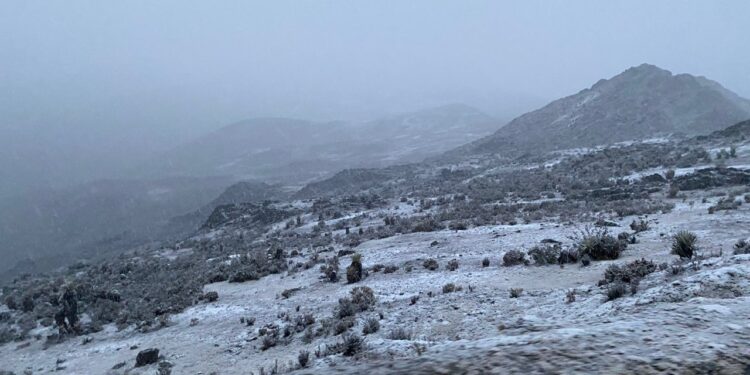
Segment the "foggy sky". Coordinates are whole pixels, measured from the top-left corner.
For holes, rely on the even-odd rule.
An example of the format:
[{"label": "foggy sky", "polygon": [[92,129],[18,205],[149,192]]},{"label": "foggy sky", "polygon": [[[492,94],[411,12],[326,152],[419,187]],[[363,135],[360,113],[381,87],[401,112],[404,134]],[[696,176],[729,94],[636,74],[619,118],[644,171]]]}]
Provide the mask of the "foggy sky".
[{"label": "foggy sky", "polygon": [[5,0],[0,5],[0,184],[0,192],[79,181],[112,174],[117,168],[237,120],[259,116],[284,116],[315,119],[361,119],[451,102],[463,102],[505,119],[561,96],[570,94],[645,61],[669,70],[707,76],[745,97],[750,97],[749,1],[726,1],[314,1],[49,1]]}]

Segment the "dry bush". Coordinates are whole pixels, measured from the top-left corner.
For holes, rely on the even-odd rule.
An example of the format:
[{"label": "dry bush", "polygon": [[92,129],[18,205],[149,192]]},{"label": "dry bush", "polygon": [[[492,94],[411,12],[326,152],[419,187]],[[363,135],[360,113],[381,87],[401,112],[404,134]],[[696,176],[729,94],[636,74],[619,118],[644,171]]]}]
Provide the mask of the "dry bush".
[{"label": "dry bush", "polygon": [[611,265],[605,270],[604,279],[599,283],[603,285],[606,284],[619,282],[629,284],[635,283],[637,284],[639,280],[647,275],[656,271],[658,267],[654,262],[645,260],[644,258],[631,262],[623,266],[619,266],[614,264]]},{"label": "dry bush", "polygon": [[439,267],[439,266],[438,262],[434,259],[430,258],[430,259],[425,260],[423,264],[423,267],[431,271],[437,270]]},{"label": "dry bush", "polygon": [[582,258],[587,255],[592,260],[612,260],[617,259],[627,246],[625,242],[619,240],[611,235],[606,228],[596,229],[585,228],[579,235],[577,239],[577,244],[578,258]]},{"label": "dry bush", "polygon": [[341,354],[345,356],[353,356],[360,352],[364,349],[364,339],[357,335],[353,333],[342,336],[341,341],[327,347],[326,350],[326,355],[330,355]]},{"label": "dry bush", "polygon": [[746,254],[750,254],[750,243],[749,243],[745,240],[739,240],[734,246],[734,255]]},{"label": "dry bush", "polygon": [[450,271],[454,271],[459,268],[459,263],[457,259],[452,259],[451,262],[450,260],[446,266],[446,268]]},{"label": "dry bush", "polygon": [[378,319],[372,317],[365,320],[362,331],[363,335],[367,335],[372,334],[378,332],[380,328],[380,324]]},{"label": "dry bush", "polygon": [[606,301],[611,301],[615,299],[619,298],[623,296],[627,293],[627,288],[625,283],[617,282],[609,285],[607,289],[607,294]]},{"label": "dry bush", "polygon": [[457,290],[455,284],[451,283],[447,283],[449,284],[445,284],[442,288],[443,293],[448,294],[446,293],[451,293]]},{"label": "dry bush", "polygon": [[571,303],[575,302],[576,298],[576,290],[574,289],[570,289],[566,294],[566,303]]},{"label": "dry bush", "polygon": [[402,327],[398,327],[390,331],[388,335],[387,336],[388,339],[393,340],[411,340],[413,336],[412,332]]},{"label": "dry bush", "polygon": [[534,260],[534,264],[542,266],[543,265],[554,264],[558,263],[560,255],[561,249],[559,244],[546,244],[540,245],[534,247],[528,251],[529,256]]},{"label": "dry bush", "polygon": [[388,274],[396,272],[399,268],[398,266],[392,265],[388,265],[390,266],[386,266],[383,271],[384,274]]},{"label": "dry bush", "polygon": [[632,230],[637,233],[643,232],[648,230],[649,228],[648,222],[644,220],[633,220],[630,225],[631,230]]},{"label": "dry bush", "polygon": [[517,250],[510,250],[504,254],[503,259],[503,265],[506,266],[525,265],[529,265],[529,261],[526,259],[526,255],[524,252]]}]

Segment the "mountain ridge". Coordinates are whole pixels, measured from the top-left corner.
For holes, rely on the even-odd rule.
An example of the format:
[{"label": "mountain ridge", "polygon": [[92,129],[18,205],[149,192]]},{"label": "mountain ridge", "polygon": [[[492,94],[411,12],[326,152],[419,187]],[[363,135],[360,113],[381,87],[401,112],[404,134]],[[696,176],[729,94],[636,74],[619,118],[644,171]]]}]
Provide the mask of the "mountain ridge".
[{"label": "mountain ridge", "polygon": [[396,163],[420,161],[491,133],[496,127],[497,120],[477,109],[461,103],[453,103],[440,106],[386,116],[362,123],[350,123],[341,121],[319,122],[277,117],[262,117],[236,122],[176,148],[152,160],[141,168],[140,173],[147,175],[228,175],[240,180],[248,179],[287,184],[306,183],[348,168],[382,167]]},{"label": "mountain ridge", "polygon": [[453,158],[463,155],[490,154],[494,153],[514,155],[537,149],[554,150],[592,146],[635,139],[680,134],[691,136],[710,133],[750,117],[750,102],[711,80],[686,74],[673,74],[669,71],[650,64],[642,64],[630,68],[609,79],[601,79],[593,85],[574,94],[556,100],[537,110],[523,114],[500,128],[493,134],[447,152],[445,156]]}]

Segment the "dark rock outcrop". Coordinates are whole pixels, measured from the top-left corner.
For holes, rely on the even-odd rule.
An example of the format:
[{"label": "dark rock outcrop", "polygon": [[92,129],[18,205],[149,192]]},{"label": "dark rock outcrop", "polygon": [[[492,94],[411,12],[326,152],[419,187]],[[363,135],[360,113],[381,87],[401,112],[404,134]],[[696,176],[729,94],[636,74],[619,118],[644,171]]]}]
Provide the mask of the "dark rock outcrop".
[{"label": "dark rock outcrop", "polygon": [[159,356],[159,349],[154,348],[150,348],[139,352],[136,358],[136,363],[135,367],[140,367],[144,366],[158,362]]},{"label": "dark rock outcrop", "polygon": [[680,189],[685,191],[692,190],[708,189],[721,186],[744,185],[750,185],[750,172],[733,168],[706,168],[697,170],[693,173],[675,178],[674,182]]}]

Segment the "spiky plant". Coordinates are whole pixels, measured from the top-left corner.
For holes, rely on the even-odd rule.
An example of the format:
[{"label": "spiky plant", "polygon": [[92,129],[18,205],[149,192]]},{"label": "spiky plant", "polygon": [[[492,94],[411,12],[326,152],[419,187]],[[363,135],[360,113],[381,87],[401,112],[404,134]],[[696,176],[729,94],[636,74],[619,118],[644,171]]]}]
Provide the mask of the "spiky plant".
[{"label": "spiky plant", "polygon": [[697,237],[694,233],[687,231],[681,231],[673,236],[672,241],[671,250],[672,254],[678,255],[680,258],[684,258],[691,259],[696,251],[696,247]]}]

